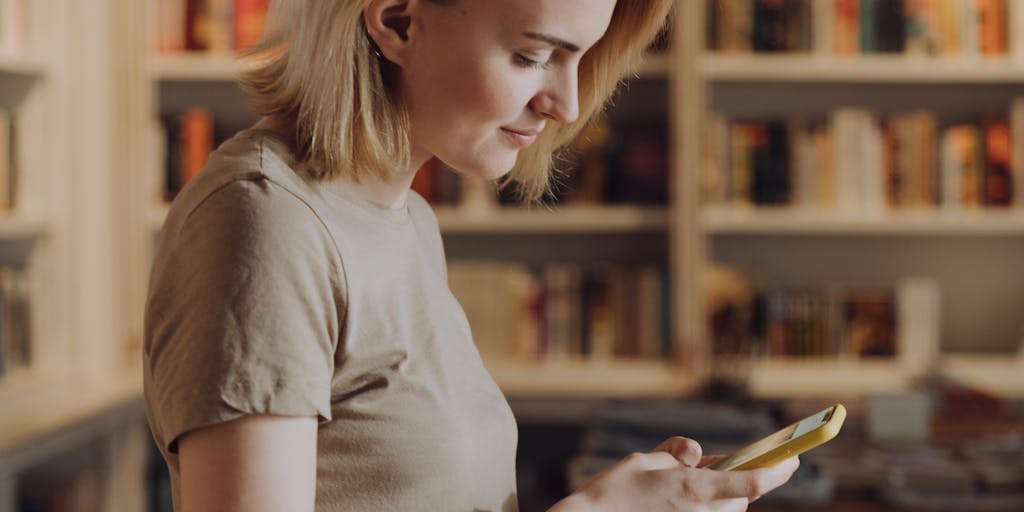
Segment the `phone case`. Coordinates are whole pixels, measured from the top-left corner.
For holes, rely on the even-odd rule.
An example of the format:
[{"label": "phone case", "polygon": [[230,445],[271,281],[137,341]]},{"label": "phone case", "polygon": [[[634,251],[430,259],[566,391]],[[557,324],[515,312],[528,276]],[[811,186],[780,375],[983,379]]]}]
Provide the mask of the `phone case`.
[{"label": "phone case", "polygon": [[[846,411],[844,406],[840,404],[835,404],[832,409],[832,414],[826,422],[818,427],[794,439],[785,441],[800,422],[796,422],[765,438],[739,449],[735,453],[708,466],[711,469],[727,471],[756,469],[771,466],[816,447],[834,438],[839,432],[846,417]],[[750,458],[751,452],[756,453],[761,451],[765,452]]]}]

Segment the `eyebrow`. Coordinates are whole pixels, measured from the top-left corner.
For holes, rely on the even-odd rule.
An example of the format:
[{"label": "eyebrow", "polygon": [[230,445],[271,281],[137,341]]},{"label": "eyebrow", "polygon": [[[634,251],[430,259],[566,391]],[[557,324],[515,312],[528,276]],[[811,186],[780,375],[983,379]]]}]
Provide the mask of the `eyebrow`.
[{"label": "eyebrow", "polygon": [[528,38],[541,41],[549,44],[555,47],[563,49],[574,53],[580,51],[580,47],[576,45],[561,39],[552,36],[534,32],[525,32],[523,35]]}]

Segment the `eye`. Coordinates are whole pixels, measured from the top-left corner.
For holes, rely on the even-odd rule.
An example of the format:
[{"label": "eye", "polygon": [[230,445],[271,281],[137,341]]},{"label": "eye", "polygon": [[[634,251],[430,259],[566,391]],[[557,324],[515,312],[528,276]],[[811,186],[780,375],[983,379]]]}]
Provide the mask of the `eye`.
[{"label": "eye", "polygon": [[536,68],[545,69],[549,68],[551,64],[550,60],[543,62],[531,59],[520,53],[516,53],[514,56],[514,60],[517,65],[524,68]]}]

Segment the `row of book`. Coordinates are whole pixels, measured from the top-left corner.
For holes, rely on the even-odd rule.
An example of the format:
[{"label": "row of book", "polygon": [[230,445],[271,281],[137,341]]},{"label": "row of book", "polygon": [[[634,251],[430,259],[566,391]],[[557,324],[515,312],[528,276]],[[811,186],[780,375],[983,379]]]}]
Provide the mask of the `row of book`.
[{"label": "row of book", "polygon": [[156,155],[163,162],[164,180],[162,194],[164,201],[171,201],[186,183],[198,174],[205,165],[210,154],[219,142],[215,131],[214,118],[211,112],[204,108],[197,107],[188,109],[178,114],[165,116],[160,119]]},{"label": "row of book", "polygon": [[[606,119],[594,124],[569,151],[569,158],[575,166],[558,172],[553,194],[548,201],[564,204],[666,204],[668,199],[669,158],[667,144],[667,130],[663,122],[635,123],[613,127]],[[159,154],[164,170],[163,200],[170,201],[184,185],[202,169],[210,153],[229,133],[217,125],[212,111],[202,107],[195,107],[160,118]],[[518,200],[513,186],[498,189],[494,184],[462,176],[439,160],[431,159],[418,172],[412,187],[430,203],[436,205],[473,205],[484,207],[515,204]]]},{"label": "row of book", "polygon": [[0,56],[19,56],[25,54],[29,43],[30,4],[28,0],[0,0]]},{"label": "row of book", "polygon": [[713,114],[704,133],[706,149],[701,158],[703,194],[707,203],[742,207],[776,205],[854,213],[883,211],[887,209],[926,209],[938,207],[952,211],[985,207],[1021,206],[1024,190],[1024,99],[1013,102],[1008,116],[991,116],[976,123],[963,123],[941,126],[933,113],[923,110],[880,116],[867,109],[850,107],[836,109],[825,123],[817,123],[800,120],[731,121]]},{"label": "row of book", "polygon": [[839,55],[887,53],[945,56],[997,56],[1007,54],[1011,40],[1011,16],[1016,16],[1020,6],[1005,0],[710,0],[708,12],[707,46],[710,50],[735,53],[754,52],[816,52]]},{"label": "row of book", "polygon": [[[555,186],[547,202],[564,204],[666,204],[668,200],[669,157],[667,127],[663,121],[636,121],[625,123],[613,123],[603,117],[591,124],[566,151],[564,161],[554,177]],[[514,185],[500,189],[460,178],[456,172],[439,160],[432,159],[418,172],[413,188],[432,204],[439,205],[470,204],[516,204],[517,197]]]},{"label": "row of book", "polygon": [[269,0],[153,0],[157,3],[154,10],[155,18],[156,50],[161,53],[200,52],[228,55],[242,51],[258,42],[262,35],[268,10]]},{"label": "row of book", "polygon": [[812,287],[789,287],[781,286],[758,289],[747,304],[725,306],[709,313],[715,352],[719,354],[737,354],[772,357],[813,357],[836,356],[871,357],[881,356],[890,357],[896,354],[896,295],[893,287],[848,287],[834,286]]},{"label": "row of book", "polygon": [[0,215],[9,214],[15,205],[15,191],[17,187],[17,169],[16,130],[14,117],[10,110],[0,107]]},{"label": "row of book", "polygon": [[28,281],[23,271],[10,267],[0,267],[0,381],[6,375],[28,367],[32,358],[31,348],[32,344]]},{"label": "row of book", "polygon": [[667,270],[654,266],[629,267],[618,265],[551,264],[536,271],[515,263],[485,261],[454,261],[449,264],[449,285],[465,311],[480,352],[486,357],[526,360],[606,359],[614,357],[665,357],[671,354],[669,327],[669,288]]}]

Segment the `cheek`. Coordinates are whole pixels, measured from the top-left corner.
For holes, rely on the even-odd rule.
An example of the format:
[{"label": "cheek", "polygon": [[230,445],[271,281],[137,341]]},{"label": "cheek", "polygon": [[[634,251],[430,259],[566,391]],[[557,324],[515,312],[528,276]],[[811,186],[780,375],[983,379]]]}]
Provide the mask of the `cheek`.
[{"label": "cheek", "polygon": [[524,79],[506,70],[490,69],[486,65],[474,70],[467,70],[451,83],[449,89],[452,93],[453,102],[458,110],[460,118],[471,122],[479,128],[494,128],[518,121],[531,96],[529,84],[523,83]]}]

